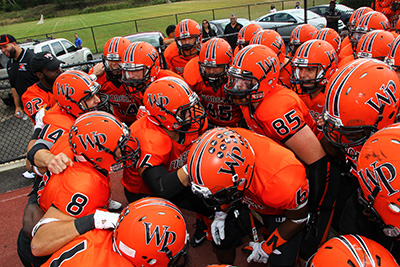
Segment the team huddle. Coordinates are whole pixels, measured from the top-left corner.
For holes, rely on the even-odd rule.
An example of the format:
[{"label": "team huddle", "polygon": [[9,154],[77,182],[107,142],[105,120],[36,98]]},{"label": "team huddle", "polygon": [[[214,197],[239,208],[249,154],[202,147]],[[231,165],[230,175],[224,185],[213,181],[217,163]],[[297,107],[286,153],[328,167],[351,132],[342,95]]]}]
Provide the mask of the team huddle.
[{"label": "team huddle", "polygon": [[[284,40],[275,30],[263,30],[257,23],[240,28],[235,49],[223,38],[202,39],[200,24],[190,19],[184,19],[175,27],[175,40],[166,49],[164,62],[157,49],[145,42],[131,42],[123,37],[112,37],[104,46],[102,61],[87,73],[77,70],[61,71],[61,61],[47,51],[32,56],[31,66],[39,81],[27,89],[21,98],[25,112],[35,124],[32,138],[28,145],[27,166],[36,172],[35,182],[24,212],[23,225],[18,237],[18,255],[25,266],[183,266],[189,262],[187,248],[200,246],[206,239],[212,242],[220,266],[234,266],[237,246],[247,255],[247,261],[277,266],[397,266],[400,259],[400,181],[397,177],[400,159],[396,146],[400,144],[399,103],[400,93],[400,36],[390,26],[385,14],[363,6],[352,13],[349,24],[350,35],[342,40],[338,32],[329,28],[318,30],[310,24],[299,25],[292,32],[287,55]],[[125,207],[112,199],[109,172],[123,171],[121,182],[129,205]],[[197,229],[193,237],[189,237],[181,208],[195,213]],[[253,239],[248,245],[240,242],[246,235]],[[14,42],[0,44],[4,53]]]}]

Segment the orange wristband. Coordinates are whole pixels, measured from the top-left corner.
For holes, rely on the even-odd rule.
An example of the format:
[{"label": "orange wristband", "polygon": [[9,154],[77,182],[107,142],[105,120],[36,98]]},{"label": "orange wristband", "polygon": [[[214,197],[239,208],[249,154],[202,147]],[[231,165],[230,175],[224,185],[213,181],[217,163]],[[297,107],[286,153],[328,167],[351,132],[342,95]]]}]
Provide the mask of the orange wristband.
[{"label": "orange wristband", "polygon": [[267,253],[269,255],[278,247],[287,242],[287,240],[283,239],[279,233],[278,228],[277,228],[270,236],[266,241],[262,243],[262,248],[266,254]]}]

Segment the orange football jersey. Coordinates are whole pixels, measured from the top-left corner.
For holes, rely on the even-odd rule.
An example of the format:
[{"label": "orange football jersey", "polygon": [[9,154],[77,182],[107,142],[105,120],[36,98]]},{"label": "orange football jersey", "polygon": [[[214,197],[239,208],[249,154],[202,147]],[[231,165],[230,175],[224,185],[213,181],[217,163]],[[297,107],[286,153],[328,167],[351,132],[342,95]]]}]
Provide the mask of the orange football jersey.
[{"label": "orange football jersey", "polygon": [[75,266],[84,267],[102,266],[113,267],[132,267],[133,265],[124,257],[113,250],[113,245],[112,241],[113,231],[107,230],[102,230],[94,229],[78,237],[54,253],[49,260],[47,260],[41,267],[77,267]]},{"label": "orange football jersey", "polygon": [[182,76],[184,72],[184,69],[187,63],[193,58],[198,55],[186,56],[186,57],[181,55],[176,44],[176,42],[172,42],[166,49],[164,53],[164,56],[166,60],[169,70],[178,74]]},{"label": "orange football jersey", "polygon": [[81,217],[93,213],[96,209],[108,207],[110,191],[110,182],[109,177],[103,175],[88,163],[78,162],[74,162],[74,166],[68,166],[66,170],[59,174],[49,176],[48,172],[44,175],[42,183],[38,191],[38,201],[41,208],[46,211],[53,205],[65,214],[75,217]]},{"label": "orange football jersey", "polygon": [[293,152],[270,139],[242,128],[235,128],[234,130],[244,137],[251,145],[255,154],[255,164],[253,177],[248,189],[244,192],[243,202],[249,206],[249,208],[254,210],[262,214],[271,214],[276,215],[283,214],[285,210],[289,210],[298,209],[306,205],[308,200],[308,192],[309,188],[305,168],[301,162],[296,157]]},{"label": "orange football jersey", "polygon": [[[325,93],[321,91],[316,97],[312,98],[311,98],[309,94],[301,95],[299,95],[300,99],[303,101],[308,108],[311,116],[316,123],[317,123],[318,120],[320,116],[322,116],[324,108],[325,102],[325,97],[326,97]],[[323,136],[322,129],[322,127],[317,127],[318,131],[316,135],[319,140],[321,140]]]},{"label": "orange football jersey", "polygon": [[43,118],[43,122],[45,125],[42,130],[39,136],[39,139],[42,139],[53,144],[57,141],[57,139],[63,135],[64,133],[68,133],[70,129],[75,121],[75,118],[71,115],[67,113],[58,105],[54,105],[50,110],[46,112],[45,116]]},{"label": "orange football jersey", "polygon": [[21,96],[22,104],[23,102],[24,111],[35,124],[35,115],[41,107],[50,108],[56,104],[56,101],[52,93],[52,90],[49,90],[42,85],[42,83],[38,82],[27,88],[26,92]]},{"label": "orange football jersey", "polygon": [[284,143],[307,124],[316,135],[318,132],[317,127],[306,106],[296,93],[280,85],[276,85],[270,92],[265,92],[264,98],[260,101],[253,115],[250,114],[248,105],[240,106],[244,117],[248,126],[255,132],[268,137],[278,142]]},{"label": "orange football jersey", "polygon": [[[349,56],[353,56],[353,51],[351,43],[347,44],[349,45],[343,46],[342,47],[340,53],[338,55],[338,63],[340,64],[341,61],[345,58]],[[354,57],[353,58],[354,60]]]},{"label": "orange football jersey", "polygon": [[197,56],[188,62],[185,68],[184,75],[185,80],[193,91],[197,93],[202,103],[206,110],[208,117],[209,122],[215,125],[220,126],[236,126],[238,122],[241,118],[242,114],[239,107],[235,105],[228,103],[225,97],[224,86],[223,84],[216,93],[211,86],[206,86],[204,83],[199,70],[199,57]]},{"label": "orange football jersey", "polygon": [[[138,164],[139,168],[153,166],[164,165],[169,173],[177,170],[183,166],[186,162],[189,150],[193,142],[199,135],[198,133],[185,134],[185,139],[183,144],[180,144],[170,138],[169,136],[162,128],[151,121],[149,116],[145,115],[133,123],[130,128],[133,136],[134,136],[139,140],[141,153]],[[133,193],[153,194],[143,181],[137,170],[133,168],[128,169],[124,169],[124,173],[121,182],[127,190]]]}]

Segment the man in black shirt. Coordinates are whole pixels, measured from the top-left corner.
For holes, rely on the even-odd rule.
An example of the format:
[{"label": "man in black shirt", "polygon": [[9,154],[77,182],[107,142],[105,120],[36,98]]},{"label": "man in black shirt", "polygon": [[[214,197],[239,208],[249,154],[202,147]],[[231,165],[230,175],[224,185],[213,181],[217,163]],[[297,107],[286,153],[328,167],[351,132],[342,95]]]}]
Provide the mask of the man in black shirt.
[{"label": "man in black shirt", "polygon": [[28,49],[26,50],[22,48],[17,45],[16,40],[12,35],[8,34],[2,34],[0,37],[0,48],[3,54],[9,58],[7,65],[7,70],[11,86],[11,91],[14,99],[15,107],[15,114],[18,118],[22,118],[23,114],[23,109],[21,101],[21,97],[28,87],[35,83],[40,81],[32,71],[30,67],[30,63],[31,59],[34,55],[33,51]]},{"label": "man in black shirt", "polygon": [[231,46],[232,48],[232,50],[234,50],[237,44],[237,34],[243,26],[239,23],[237,22],[237,18],[236,14],[232,14],[230,17],[230,23],[225,26],[224,32],[225,38]]},{"label": "man in black shirt", "polygon": [[339,20],[341,16],[340,11],[336,10],[335,5],[336,7],[336,2],[335,0],[331,0],[329,5],[329,9],[326,11],[325,15],[327,22],[327,27],[334,29],[336,32],[340,32],[338,30],[338,20]]}]

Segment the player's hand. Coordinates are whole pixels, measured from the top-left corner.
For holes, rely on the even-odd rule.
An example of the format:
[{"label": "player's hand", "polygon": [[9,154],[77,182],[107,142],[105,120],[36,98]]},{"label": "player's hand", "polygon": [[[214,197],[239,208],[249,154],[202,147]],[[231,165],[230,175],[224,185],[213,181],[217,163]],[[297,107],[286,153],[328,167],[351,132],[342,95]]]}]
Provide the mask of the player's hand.
[{"label": "player's hand", "polygon": [[68,166],[73,166],[73,162],[67,155],[63,153],[59,153],[52,158],[47,165],[48,170],[54,174],[58,174],[63,172]]},{"label": "player's hand", "polygon": [[18,106],[15,107],[15,112],[14,114],[17,118],[22,119],[22,114],[23,116],[24,112],[22,108]]},{"label": "player's hand", "polygon": [[214,219],[211,225],[211,231],[214,242],[218,245],[222,244],[221,243],[221,240],[224,240],[225,238],[225,220],[227,216],[227,213],[223,212],[216,212],[214,218]]},{"label": "player's hand", "polygon": [[100,210],[96,210],[94,217],[95,228],[98,229],[114,229],[116,225],[120,214],[118,213],[114,213]]},{"label": "player's hand", "polygon": [[262,248],[262,244],[266,241],[261,242],[263,243],[253,242],[249,242],[249,246],[251,246],[253,250],[252,251],[252,252],[249,257],[248,255],[247,261],[249,264],[252,260],[254,262],[266,264],[268,260],[269,256]]},{"label": "player's hand", "polygon": [[103,74],[104,72],[104,67],[103,63],[97,63],[93,68],[93,73],[91,73],[97,76],[97,77]]}]

